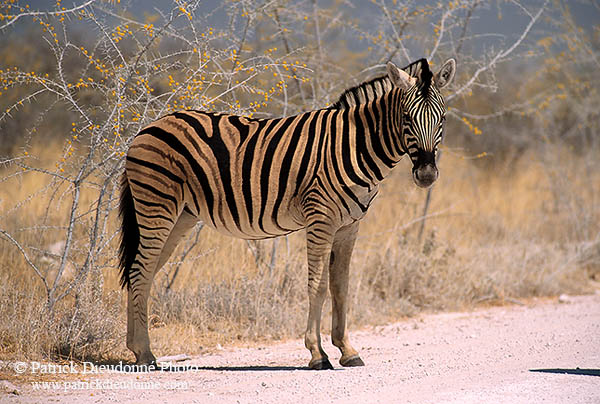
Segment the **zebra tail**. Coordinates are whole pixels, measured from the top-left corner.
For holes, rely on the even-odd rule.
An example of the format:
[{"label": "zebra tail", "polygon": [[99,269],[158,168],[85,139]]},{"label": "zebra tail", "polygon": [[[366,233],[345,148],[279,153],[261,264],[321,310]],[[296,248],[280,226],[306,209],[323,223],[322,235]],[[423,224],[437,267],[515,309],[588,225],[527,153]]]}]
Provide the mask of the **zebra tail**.
[{"label": "zebra tail", "polygon": [[124,175],[121,186],[120,208],[119,208],[122,225],[119,252],[121,276],[120,283],[122,288],[130,289],[130,282],[131,268],[138,250],[140,239],[139,229],[136,214],[134,202],[129,183]]}]

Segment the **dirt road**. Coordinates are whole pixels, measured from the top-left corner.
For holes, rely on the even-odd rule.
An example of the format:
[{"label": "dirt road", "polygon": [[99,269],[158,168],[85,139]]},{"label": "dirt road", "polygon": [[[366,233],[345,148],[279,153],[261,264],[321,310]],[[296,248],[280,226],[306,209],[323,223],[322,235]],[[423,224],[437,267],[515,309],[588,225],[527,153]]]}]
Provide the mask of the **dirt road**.
[{"label": "dirt road", "polygon": [[336,403],[600,403],[600,293],[590,296],[573,297],[560,304],[556,299],[535,302],[520,306],[495,307],[468,312],[424,315],[398,323],[352,333],[351,337],[366,364],[364,368],[343,369],[336,363],[340,356],[328,339],[324,346],[336,368],[332,371],[309,371],[304,368],[310,357],[299,339],[261,348],[225,349],[214,355],[195,357],[183,363],[195,366],[185,372],[117,373],[83,374],[82,364],[76,364],[77,376],[39,379],[71,383],[76,380],[83,385],[37,386],[12,380],[19,391],[18,395],[0,392],[0,402],[13,403],[59,402],[78,403],[116,402],[127,403]]}]

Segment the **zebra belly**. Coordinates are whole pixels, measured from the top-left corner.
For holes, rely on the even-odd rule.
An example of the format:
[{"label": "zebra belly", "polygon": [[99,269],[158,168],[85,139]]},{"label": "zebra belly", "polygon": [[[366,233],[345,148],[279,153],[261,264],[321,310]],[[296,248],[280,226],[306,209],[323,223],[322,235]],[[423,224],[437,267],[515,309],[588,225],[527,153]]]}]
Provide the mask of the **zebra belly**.
[{"label": "zebra belly", "polygon": [[205,199],[201,199],[199,212],[192,208],[191,203],[187,204],[194,216],[207,225],[222,234],[236,238],[252,240],[271,238],[289,234],[302,229],[306,227],[304,217],[295,201],[286,201],[280,205],[275,215],[269,203],[264,210],[259,209],[257,204],[249,214],[243,204],[232,206],[223,195],[217,193],[211,210]]},{"label": "zebra belly", "polygon": [[259,240],[272,238],[286,235],[302,229],[304,228],[304,226],[291,230],[283,232],[283,231],[269,233],[261,231],[245,232],[241,232],[236,229],[231,229],[221,226],[215,226],[210,222],[206,222],[202,221],[207,225],[223,235],[246,240]]}]

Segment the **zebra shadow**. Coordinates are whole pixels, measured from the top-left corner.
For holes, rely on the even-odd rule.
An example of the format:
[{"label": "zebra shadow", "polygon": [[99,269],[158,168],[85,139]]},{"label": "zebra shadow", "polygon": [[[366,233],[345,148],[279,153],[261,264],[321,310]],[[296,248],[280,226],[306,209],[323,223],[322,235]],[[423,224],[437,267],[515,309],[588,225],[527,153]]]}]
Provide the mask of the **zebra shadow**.
[{"label": "zebra shadow", "polygon": [[174,365],[170,366],[159,366],[156,371],[166,372],[213,371],[249,372],[276,371],[305,371],[312,370],[308,367],[296,366],[274,366],[264,365],[242,366],[209,366],[187,365]]},{"label": "zebra shadow", "polygon": [[137,365],[133,363],[129,363],[109,361],[101,362],[97,362],[93,364],[101,369],[104,366],[109,365],[110,370],[114,372],[127,374],[128,373],[154,373],[167,372],[174,373],[187,372],[210,371],[252,372],[271,371],[306,371],[311,369],[306,366],[290,366],[268,365],[230,366],[207,366],[188,364],[179,364],[181,363],[169,364],[163,363],[148,365]]},{"label": "zebra shadow", "polygon": [[136,365],[135,362],[111,360],[89,360],[80,362],[78,365],[88,372],[94,372],[101,373],[106,372],[125,373],[150,373],[171,372],[175,373],[180,372],[215,371],[248,372],[275,371],[303,371],[312,370],[307,366],[259,365],[237,366],[214,366],[161,362],[148,365]]},{"label": "zebra shadow", "polygon": [[561,374],[575,375],[594,376],[600,377],[600,369],[582,369],[578,367],[576,368],[551,368],[533,369],[529,369],[530,372],[542,373]]}]

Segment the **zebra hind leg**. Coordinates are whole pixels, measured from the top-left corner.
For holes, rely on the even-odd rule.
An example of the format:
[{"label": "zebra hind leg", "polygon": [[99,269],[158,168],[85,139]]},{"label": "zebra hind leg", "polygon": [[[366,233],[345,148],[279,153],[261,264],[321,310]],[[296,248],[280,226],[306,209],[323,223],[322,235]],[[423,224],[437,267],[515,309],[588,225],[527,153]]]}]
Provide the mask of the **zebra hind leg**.
[{"label": "zebra hind leg", "polygon": [[134,354],[136,358],[136,364],[141,366],[146,365],[155,365],[156,359],[150,349],[147,319],[147,303],[152,281],[144,278],[132,284],[128,291],[127,324],[127,346]]},{"label": "zebra hind leg", "polygon": [[145,237],[154,241],[152,247],[144,245],[145,241],[143,233],[134,265],[138,262],[143,263],[137,272],[131,273],[131,282],[128,294],[128,315],[127,346],[136,355],[136,364],[141,365],[155,364],[156,360],[150,349],[148,329],[148,314],[147,303],[155,273],[165,264],[183,236],[197,223],[197,219],[192,215],[183,211],[169,232],[164,242],[156,243],[157,240],[162,240],[158,235]]},{"label": "zebra hind leg", "polygon": [[190,213],[185,208],[181,213],[175,225],[171,231],[165,243],[160,256],[156,270],[160,270],[170,257],[181,240],[198,222],[198,218]]},{"label": "zebra hind leg", "polygon": [[183,235],[196,223],[195,218],[181,207],[176,212],[177,204],[172,203],[173,199],[159,200],[153,189],[140,182],[125,179],[123,183],[121,202],[121,212],[123,223],[121,245],[122,284],[128,288],[127,329],[127,346],[135,355],[137,365],[155,364],[155,358],[150,349],[148,330],[148,300],[154,275],[167,260]]},{"label": "zebra hind leg", "polygon": [[[156,260],[156,250],[163,247],[156,245],[160,238],[156,237],[149,238],[148,229],[153,229],[156,224],[151,222],[150,216],[139,215],[136,208],[136,203],[127,174],[123,175],[120,203],[120,214],[122,222],[120,246],[119,250],[121,274],[121,285],[127,289],[127,346],[135,355],[137,364],[149,365],[155,363],[155,357],[150,351],[147,327],[147,302]],[[163,230],[171,231],[171,221],[163,220],[168,223]],[[138,223],[141,218],[142,223]]]}]

